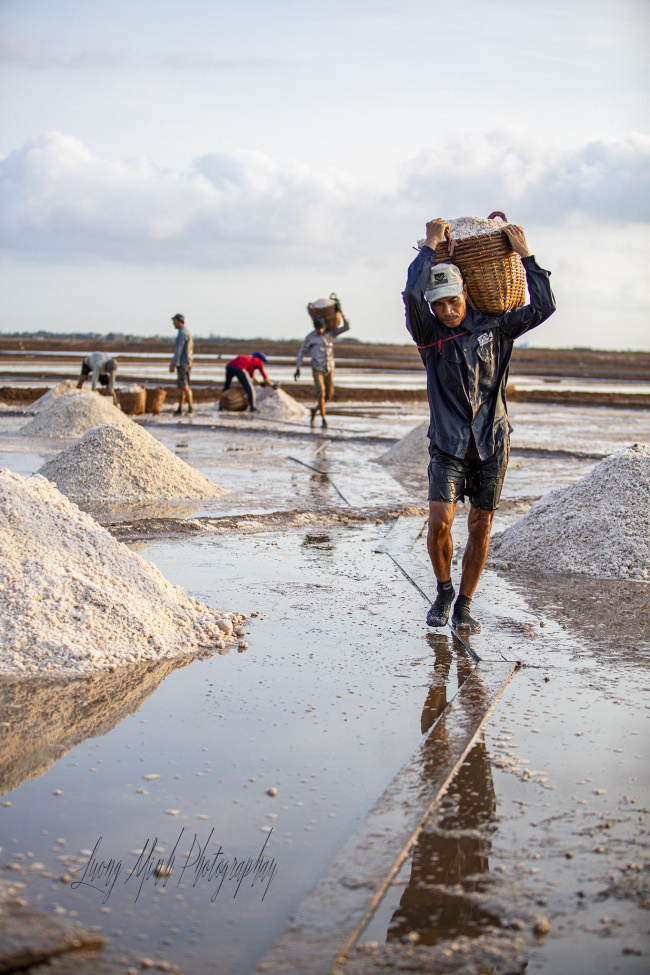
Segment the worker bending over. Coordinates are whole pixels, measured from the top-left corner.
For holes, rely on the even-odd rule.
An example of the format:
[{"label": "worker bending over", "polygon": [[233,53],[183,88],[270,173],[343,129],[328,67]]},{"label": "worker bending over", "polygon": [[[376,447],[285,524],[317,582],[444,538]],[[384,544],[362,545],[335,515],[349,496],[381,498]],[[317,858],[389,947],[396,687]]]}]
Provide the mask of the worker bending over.
[{"label": "worker bending over", "polygon": [[[250,412],[258,412],[255,403],[255,392],[254,385],[271,386],[277,390],[278,384],[271,381],[265,372],[264,364],[267,360],[266,356],[259,352],[254,352],[252,356],[240,355],[226,364],[225,381],[222,393],[229,389],[233,380],[237,379],[245,391],[248,401]],[[260,372],[263,378],[261,382],[253,375],[256,371]]]},{"label": "worker bending over", "polygon": [[91,376],[91,387],[94,392],[97,386],[97,382],[107,387],[115,405],[117,406],[117,398],[114,387],[118,361],[109,354],[94,351],[83,359],[80,376],[76,388],[81,389],[89,375]]}]

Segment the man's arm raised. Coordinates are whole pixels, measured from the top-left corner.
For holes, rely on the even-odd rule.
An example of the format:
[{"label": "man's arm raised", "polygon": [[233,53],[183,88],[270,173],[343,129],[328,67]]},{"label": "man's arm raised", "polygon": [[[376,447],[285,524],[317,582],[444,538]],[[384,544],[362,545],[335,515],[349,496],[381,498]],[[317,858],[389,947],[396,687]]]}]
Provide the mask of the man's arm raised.
[{"label": "man's arm raised", "polygon": [[423,346],[434,340],[433,317],[424,295],[428,283],[432,265],[435,258],[435,249],[443,239],[449,227],[448,222],[440,217],[427,222],[425,243],[408,270],[406,286],[402,294],[405,307],[407,329],[418,346]]},{"label": "man's arm raised", "polygon": [[442,241],[449,230],[449,223],[442,218],[436,218],[426,223],[426,230],[425,245],[435,250]]},{"label": "man's arm raised", "polygon": [[540,324],[551,316],[556,309],[555,300],[550,285],[550,273],[538,266],[530,250],[522,227],[508,224],[504,228],[514,252],[520,255],[525,270],[530,300],[529,304],[505,313],[501,320],[500,327],[510,338],[514,339]]}]

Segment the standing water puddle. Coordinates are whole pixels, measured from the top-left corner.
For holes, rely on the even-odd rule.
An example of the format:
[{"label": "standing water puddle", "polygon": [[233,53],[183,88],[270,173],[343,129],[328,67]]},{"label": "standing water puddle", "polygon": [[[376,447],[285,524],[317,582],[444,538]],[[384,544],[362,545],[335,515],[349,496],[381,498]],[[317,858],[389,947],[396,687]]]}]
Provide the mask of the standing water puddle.
[{"label": "standing water puddle", "polygon": [[[345,525],[346,505],[331,482],[359,506],[392,503],[390,474],[370,462],[382,453],[384,444],[338,442],[203,430],[155,431],[167,446],[233,492],[195,516],[277,512],[288,524],[254,534],[216,531],[206,522],[201,534],[136,543],[138,550],[191,595],[224,609],[260,613],[248,625],[249,652],[133,668],[90,680],[1,682],[0,748],[2,876],[26,885],[23,895],[30,905],[101,929],[114,949],[176,964],[185,972],[249,973],[464,681],[469,660],[448,634],[432,635],[424,625],[425,602],[390,558],[372,551],[388,530],[359,514]],[[584,970],[604,953],[613,971],[641,972],[639,905],[647,901],[647,872],[637,872],[647,840],[643,751],[638,744],[646,730],[647,645],[639,638],[648,586],[486,573],[477,602],[486,624],[475,648],[486,654],[494,642],[527,666],[512,679],[495,715],[421,835],[420,842],[362,936],[362,948],[345,964],[371,971],[377,962],[400,965],[410,951],[439,951],[436,971],[452,971],[448,946],[477,944],[484,960],[492,950],[532,971]],[[510,501],[576,479],[576,468],[566,459],[527,455],[512,470]],[[52,443],[17,445],[5,443],[5,463],[27,474],[55,450]],[[537,912],[549,916],[552,933],[541,943],[531,933]],[[239,888],[239,872],[223,880],[222,862],[253,864]],[[87,871],[92,851],[114,864],[109,875]],[[290,527],[292,509],[313,514],[309,528]],[[412,553],[428,573],[424,538]],[[290,454],[327,472],[327,477],[287,459]],[[418,480],[401,500],[423,497]],[[151,851],[168,865],[155,876]],[[86,876],[99,884],[72,887]],[[536,492],[536,469],[545,475]]]}]

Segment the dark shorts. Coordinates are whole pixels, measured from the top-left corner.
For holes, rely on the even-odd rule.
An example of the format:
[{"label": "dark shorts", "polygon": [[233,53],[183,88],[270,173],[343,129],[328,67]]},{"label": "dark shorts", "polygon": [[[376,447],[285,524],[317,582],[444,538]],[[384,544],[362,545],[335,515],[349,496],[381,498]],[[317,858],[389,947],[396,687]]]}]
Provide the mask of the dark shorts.
[{"label": "dark shorts", "polygon": [[181,388],[182,387],[189,386],[191,369],[186,367],[178,366],[176,371],[177,373],[177,387]]},{"label": "dark shorts", "polygon": [[484,510],[494,510],[499,507],[501,492],[509,458],[509,439],[507,436],[498,444],[494,454],[484,462],[480,458],[472,438],[465,459],[459,459],[443,452],[435,445],[430,445],[430,460],[428,469],[429,489],[428,500],[454,504],[468,498],[473,507]]},{"label": "dark shorts", "polygon": [[[99,383],[103,386],[109,386],[110,377],[108,373],[100,373],[98,376]],[[88,364],[84,361],[81,368],[81,376],[85,377],[89,376],[92,372],[92,370]]]}]

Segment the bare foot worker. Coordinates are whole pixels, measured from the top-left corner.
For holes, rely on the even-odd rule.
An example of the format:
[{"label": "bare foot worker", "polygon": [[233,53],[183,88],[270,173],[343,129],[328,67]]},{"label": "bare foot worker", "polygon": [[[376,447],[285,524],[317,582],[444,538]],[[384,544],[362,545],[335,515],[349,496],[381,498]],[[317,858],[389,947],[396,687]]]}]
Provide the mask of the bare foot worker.
[{"label": "bare foot worker", "polygon": [[463,559],[459,595],[453,607],[452,624],[461,631],[480,632],[480,623],[470,615],[471,602],[487,559],[494,510],[498,507],[509,456],[510,426],[507,415],[505,389],[514,340],[547,319],[556,310],[548,272],[539,267],[530,252],[522,228],[511,225],[503,227],[514,251],[522,257],[531,304],[497,315],[484,315],[467,306],[467,290],[457,266],[450,264],[434,264],[436,249],[448,228],[447,222],[438,218],[426,224],[426,243],[410,266],[404,296],[407,328],[417,345],[426,369],[430,411],[429,508],[428,550],[437,582],[437,598],[428,611],[427,624],[438,627],[446,625],[456,593],[451,580],[452,540],[451,532],[457,502],[469,498],[471,505],[468,521],[469,536]]}]

